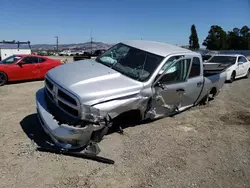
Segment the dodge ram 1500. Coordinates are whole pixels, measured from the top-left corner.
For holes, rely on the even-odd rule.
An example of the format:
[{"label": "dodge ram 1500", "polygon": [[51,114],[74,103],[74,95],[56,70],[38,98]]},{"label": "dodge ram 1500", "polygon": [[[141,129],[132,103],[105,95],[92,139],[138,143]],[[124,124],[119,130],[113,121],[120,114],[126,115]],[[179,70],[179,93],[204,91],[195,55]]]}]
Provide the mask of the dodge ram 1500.
[{"label": "dodge ram 1500", "polygon": [[95,59],[88,59],[62,65],[51,70],[47,73],[45,81],[45,87],[39,90],[36,94],[37,110],[39,119],[45,131],[59,147],[71,149],[86,146],[91,142],[99,142],[113,124],[114,120],[125,113],[128,114],[138,112],[141,120],[148,119],[157,119],[177,113],[201,103],[206,104],[210,98],[215,96],[219,93],[225,82],[226,76],[224,70],[228,67],[224,66],[210,69],[203,69],[203,65],[202,58],[200,54],[180,47],[158,42],[137,40],[139,41],[127,41],[119,43],[108,50]]}]

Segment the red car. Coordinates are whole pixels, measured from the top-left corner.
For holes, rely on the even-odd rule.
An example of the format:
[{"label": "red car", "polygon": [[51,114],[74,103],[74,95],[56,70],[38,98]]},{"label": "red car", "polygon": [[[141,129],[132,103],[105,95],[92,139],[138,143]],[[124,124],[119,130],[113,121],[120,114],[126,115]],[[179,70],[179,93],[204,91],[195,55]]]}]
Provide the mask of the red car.
[{"label": "red car", "polygon": [[1,86],[5,84],[10,81],[14,81],[29,80],[43,79],[44,78],[46,73],[51,69],[62,64],[60,60],[56,60],[48,58],[43,56],[31,55],[13,55],[1,61],[0,62],[0,86]]}]

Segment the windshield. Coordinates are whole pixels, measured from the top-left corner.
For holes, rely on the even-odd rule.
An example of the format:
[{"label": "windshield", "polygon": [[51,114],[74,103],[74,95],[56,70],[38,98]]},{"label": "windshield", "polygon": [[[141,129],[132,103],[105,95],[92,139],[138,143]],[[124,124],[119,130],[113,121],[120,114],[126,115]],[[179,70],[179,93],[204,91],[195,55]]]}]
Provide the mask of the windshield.
[{"label": "windshield", "polygon": [[149,53],[142,50],[125,45],[121,43],[119,43],[108,50],[96,59],[96,61],[110,67],[111,68],[133,79],[140,81],[144,81],[148,80],[163,59],[164,57]]},{"label": "windshield", "polygon": [[230,64],[234,64],[236,61],[236,57],[232,56],[214,56],[207,61],[209,62],[215,63]]},{"label": "windshield", "polygon": [[21,57],[19,56],[12,56],[8,57],[5,59],[1,61],[0,60],[0,64],[12,64],[18,61]]}]

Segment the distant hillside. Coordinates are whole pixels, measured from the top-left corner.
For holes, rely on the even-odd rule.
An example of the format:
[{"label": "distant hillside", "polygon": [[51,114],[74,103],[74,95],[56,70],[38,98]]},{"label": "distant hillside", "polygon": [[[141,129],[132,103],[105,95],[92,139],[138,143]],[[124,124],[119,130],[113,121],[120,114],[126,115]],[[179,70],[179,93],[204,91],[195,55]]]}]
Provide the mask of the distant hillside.
[{"label": "distant hillside", "polygon": [[[85,42],[87,43],[69,44],[59,44],[59,50],[70,49],[75,49],[89,51],[91,48],[91,43],[89,42]],[[55,49],[56,45],[54,44],[32,44],[31,42],[31,48],[34,50],[51,50]],[[92,44],[92,48],[93,50],[100,49],[107,49],[114,45],[115,44],[108,44],[101,42],[93,42]],[[17,45],[15,44],[0,44],[0,48],[17,48]],[[20,45],[19,49],[25,48],[29,48],[28,45]]]},{"label": "distant hillside", "polygon": [[[70,44],[59,44],[59,48],[60,50],[69,49],[74,49],[85,50],[87,51],[91,49],[91,43],[89,42],[85,42],[87,43]],[[32,49],[39,50],[52,50],[57,46],[54,44],[35,44],[30,46],[32,46]],[[100,42],[93,42],[92,44],[92,48],[93,50],[98,49],[107,49],[114,45],[115,44],[108,44]]]}]

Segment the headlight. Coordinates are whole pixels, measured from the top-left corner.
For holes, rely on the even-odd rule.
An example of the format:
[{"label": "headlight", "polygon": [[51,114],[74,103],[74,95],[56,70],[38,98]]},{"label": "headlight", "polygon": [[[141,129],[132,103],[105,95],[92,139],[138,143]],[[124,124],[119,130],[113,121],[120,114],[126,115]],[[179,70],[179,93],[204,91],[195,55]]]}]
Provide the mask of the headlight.
[{"label": "headlight", "polygon": [[83,105],[82,106],[82,119],[95,123],[102,121],[103,121],[105,116],[103,116],[104,114],[100,112],[100,110],[91,106]]},{"label": "headlight", "polygon": [[228,69],[226,71],[228,72],[232,70]]}]

